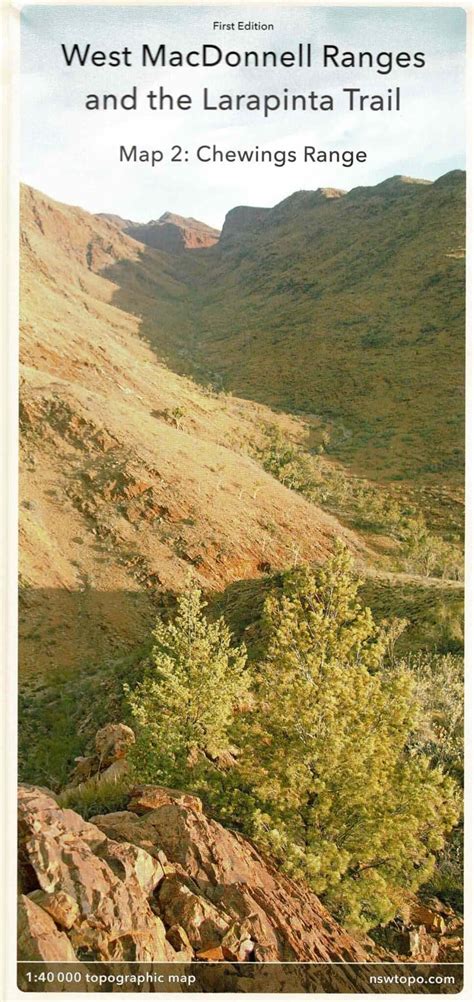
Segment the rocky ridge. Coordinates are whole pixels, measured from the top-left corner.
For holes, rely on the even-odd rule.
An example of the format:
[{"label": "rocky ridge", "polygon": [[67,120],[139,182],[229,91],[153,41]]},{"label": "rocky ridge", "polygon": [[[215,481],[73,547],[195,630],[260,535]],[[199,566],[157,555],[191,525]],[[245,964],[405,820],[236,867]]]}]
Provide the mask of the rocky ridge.
[{"label": "rocky ridge", "polygon": [[[21,786],[19,791],[21,952],[25,959],[57,959],[162,961],[176,960],[249,961],[365,961],[368,953],[328,915],[314,893],[283,875],[249,840],[206,816],[199,797],[156,785],[129,786],[126,810],[97,815],[86,821],[76,812],[60,806],[56,795],[38,787]],[[78,759],[66,793],[95,789],[98,801],[106,783],[123,780],[127,772],[126,754],[135,738],[130,726],[110,723],[97,732],[93,754]]]},{"label": "rocky ridge", "polygon": [[140,223],[125,219],[114,214],[98,213],[97,218],[112,223],[129,236],[138,241],[153,248],[174,254],[179,254],[186,250],[205,248],[213,246],[219,239],[220,231],[192,217],[184,217],[166,210],[157,220],[151,220],[146,223]]}]

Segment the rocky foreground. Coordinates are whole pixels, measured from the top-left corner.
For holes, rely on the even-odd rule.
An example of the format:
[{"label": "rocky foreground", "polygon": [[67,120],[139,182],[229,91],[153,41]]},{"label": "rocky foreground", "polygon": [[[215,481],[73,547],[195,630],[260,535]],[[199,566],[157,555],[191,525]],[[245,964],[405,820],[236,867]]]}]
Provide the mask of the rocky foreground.
[{"label": "rocky foreground", "polygon": [[[61,808],[53,792],[24,784],[19,791],[20,896],[19,901],[19,960],[89,964],[93,962],[200,963],[199,976],[204,985],[209,962],[220,962],[228,977],[229,965],[239,983],[238,991],[251,991],[252,970],[267,962],[361,964],[398,960],[367,938],[360,943],[339,925],[307,887],[288,878],[247,839],[206,816],[198,797],[157,786],[134,787],[128,798],[128,810],[94,816],[89,822],[73,810]],[[98,732],[95,755],[79,761],[75,781],[77,787],[124,777],[127,768],[125,754],[134,733],[123,725],[110,725]],[[426,924],[408,933],[406,953],[414,960],[433,962],[437,959],[436,940],[426,932]],[[337,967],[338,990],[356,990],[368,990],[360,967]],[[434,922],[432,932],[444,932],[444,918],[425,907],[424,923]],[[420,943],[428,953],[422,956]]]},{"label": "rocky foreground", "polygon": [[366,951],[332,919],[312,892],[282,875],[248,840],[206,817],[198,798],[161,787],[138,787],[130,799],[129,810],[98,816],[89,823],[72,810],[59,808],[54,796],[36,787],[21,786],[19,795],[21,856],[20,941],[21,959],[58,960],[219,961],[361,961],[368,959]]}]

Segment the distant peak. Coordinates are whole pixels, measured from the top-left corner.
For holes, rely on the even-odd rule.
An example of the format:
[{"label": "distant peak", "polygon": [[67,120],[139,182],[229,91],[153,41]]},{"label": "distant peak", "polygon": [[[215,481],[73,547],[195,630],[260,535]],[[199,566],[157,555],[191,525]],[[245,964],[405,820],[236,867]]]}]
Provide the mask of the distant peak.
[{"label": "distant peak", "polygon": [[158,218],[158,223],[171,222],[182,222],[185,218],[167,210]]},{"label": "distant peak", "polygon": [[152,247],[172,253],[180,253],[185,250],[192,249],[201,249],[212,246],[219,238],[219,231],[202,222],[191,217],[184,217],[166,210],[158,219],[152,219],[148,223],[131,226],[127,231],[128,235],[141,242]]},{"label": "distant peak", "polygon": [[437,187],[459,185],[465,185],[466,181],[466,171],[459,169],[454,169],[439,177],[433,184]]},{"label": "distant peak", "polygon": [[209,229],[213,232],[217,232],[205,222],[201,222],[200,219],[196,219],[191,215],[178,215],[177,212],[170,212],[167,210],[159,216],[159,219],[150,219],[147,225],[156,225],[160,223],[169,223],[174,226],[184,226],[199,227],[199,229]]},{"label": "distant peak", "polygon": [[410,176],[399,175],[395,175],[374,186],[377,189],[394,189],[402,187],[406,185],[430,185],[434,182],[426,179],[414,178]]}]

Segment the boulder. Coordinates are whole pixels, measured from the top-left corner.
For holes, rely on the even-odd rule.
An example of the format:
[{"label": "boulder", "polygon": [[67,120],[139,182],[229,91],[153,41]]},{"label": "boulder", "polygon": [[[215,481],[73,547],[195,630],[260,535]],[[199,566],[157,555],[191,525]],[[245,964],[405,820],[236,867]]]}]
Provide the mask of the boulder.
[{"label": "boulder", "polygon": [[198,797],[169,788],[149,785],[135,786],[131,791],[130,795],[129,806],[130,811],[140,815],[167,805],[178,805],[188,809],[188,808],[198,813],[202,813],[202,802]]},{"label": "boulder", "polygon": [[129,771],[126,756],[135,739],[134,731],[128,726],[122,723],[112,723],[106,725],[97,732],[95,739],[95,753],[87,756],[78,756],[75,760],[75,766],[70,779],[70,785],[74,787],[80,787],[84,784],[93,781],[98,785],[104,782],[116,782],[123,779]]},{"label": "boulder", "polygon": [[[20,844],[22,855],[38,883],[26,907],[34,909],[35,929],[39,922],[38,913],[45,928],[56,928],[53,919],[67,927],[70,951],[81,959],[104,960],[167,961],[175,959],[175,952],[167,939],[163,921],[153,912],[148,898],[163,875],[162,864],[140,847],[115,843],[95,826],[85,821],[73,811],[63,810],[51,799],[31,788],[23,787],[20,791]],[[25,937],[22,941],[22,959],[33,959],[28,953],[32,940]]]},{"label": "boulder", "polygon": [[404,947],[401,952],[410,957],[411,959],[426,963],[433,963],[437,958],[439,950],[439,943],[426,931],[425,926],[421,926],[407,930],[404,936]]},{"label": "boulder", "polygon": [[117,760],[124,758],[132,745],[135,741],[135,736],[133,730],[128,726],[122,723],[116,724],[107,724],[97,732],[95,739],[95,749],[102,769],[110,765]]},{"label": "boulder", "polygon": [[409,909],[408,922],[416,926],[424,926],[428,931],[443,934],[446,929],[446,923],[442,913],[439,909],[435,910],[422,902],[416,900],[410,904]]},{"label": "boulder", "polygon": [[18,911],[18,958],[34,961],[54,961],[75,962],[77,958],[73,948],[66,934],[58,929],[52,917],[39,905],[22,894],[19,898]]}]

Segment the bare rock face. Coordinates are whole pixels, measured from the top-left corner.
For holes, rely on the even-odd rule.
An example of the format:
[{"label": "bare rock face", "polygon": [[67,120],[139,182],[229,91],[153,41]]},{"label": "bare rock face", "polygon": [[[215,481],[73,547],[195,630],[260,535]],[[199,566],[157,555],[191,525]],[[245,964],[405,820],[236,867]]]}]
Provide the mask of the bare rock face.
[{"label": "bare rock face", "polygon": [[282,875],[249,841],[205,816],[198,798],[160,787],[140,787],[133,791],[130,802],[136,809],[98,816],[88,823],[73,811],[60,808],[54,799],[36,788],[23,786],[19,793],[21,870],[20,877],[20,959],[167,961],[310,961],[366,961],[369,953],[332,919],[312,892]]},{"label": "bare rock face", "polygon": [[219,231],[191,217],[183,217],[170,212],[166,212],[158,219],[142,224],[133,224],[124,227],[125,233],[140,242],[157,249],[176,254],[188,250],[210,247],[217,243],[219,236]]},{"label": "bare rock face", "polygon": [[164,923],[151,907],[148,897],[163,877],[163,869],[159,861],[138,846],[115,843],[94,825],[86,822],[75,812],[59,808],[55,801],[33,788],[21,787],[19,801],[20,827],[20,847],[23,860],[22,895],[20,902],[20,959],[169,961],[176,959],[176,953],[167,940]]}]

